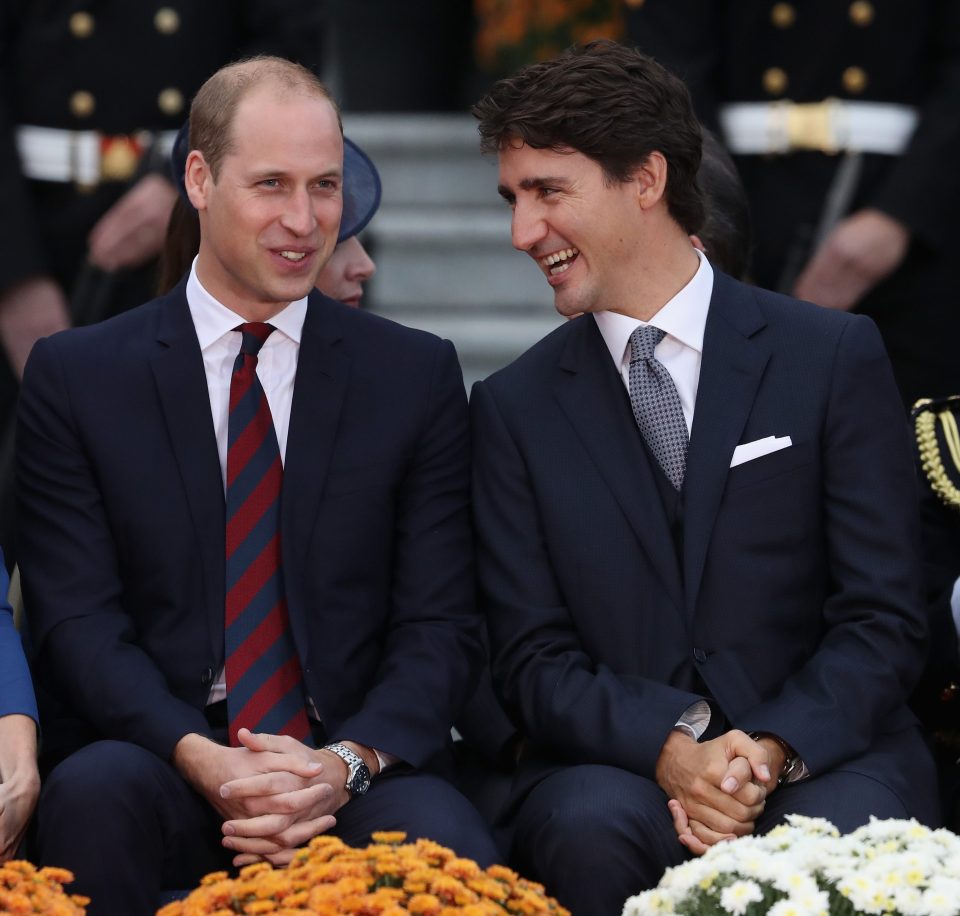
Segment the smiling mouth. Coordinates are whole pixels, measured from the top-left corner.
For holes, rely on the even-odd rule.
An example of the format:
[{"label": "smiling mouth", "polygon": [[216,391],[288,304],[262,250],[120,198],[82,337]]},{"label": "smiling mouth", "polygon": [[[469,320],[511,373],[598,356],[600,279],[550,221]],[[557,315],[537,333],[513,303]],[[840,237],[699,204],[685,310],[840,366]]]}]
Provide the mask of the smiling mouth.
[{"label": "smiling mouth", "polygon": [[568,270],[573,261],[579,254],[579,249],[572,247],[555,252],[543,258],[539,259],[541,265],[552,277]]},{"label": "smiling mouth", "polygon": [[299,252],[287,250],[282,250],[279,252],[280,256],[290,261],[296,262],[301,260],[306,257],[306,252]]}]

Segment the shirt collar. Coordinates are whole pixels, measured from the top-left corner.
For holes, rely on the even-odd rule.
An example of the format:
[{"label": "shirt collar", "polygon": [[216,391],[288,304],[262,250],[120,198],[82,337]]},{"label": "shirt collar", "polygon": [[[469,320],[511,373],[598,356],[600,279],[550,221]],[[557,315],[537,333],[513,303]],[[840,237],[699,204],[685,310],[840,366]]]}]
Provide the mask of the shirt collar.
[{"label": "shirt collar", "polygon": [[[222,304],[205,289],[196,274],[196,258],[194,260],[186,286],[187,302],[196,331],[201,351],[205,350],[247,320]],[[306,313],[308,298],[304,297],[289,304],[280,312],[270,319],[269,324],[299,345]]]},{"label": "shirt collar", "polygon": [[713,271],[705,255],[695,248],[700,261],[697,271],[688,283],[647,322],[609,311],[594,312],[593,316],[615,363],[619,367],[626,356],[630,336],[636,327],[649,325],[661,329],[669,336],[697,352],[702,353],[704,333],[713,284]]}]

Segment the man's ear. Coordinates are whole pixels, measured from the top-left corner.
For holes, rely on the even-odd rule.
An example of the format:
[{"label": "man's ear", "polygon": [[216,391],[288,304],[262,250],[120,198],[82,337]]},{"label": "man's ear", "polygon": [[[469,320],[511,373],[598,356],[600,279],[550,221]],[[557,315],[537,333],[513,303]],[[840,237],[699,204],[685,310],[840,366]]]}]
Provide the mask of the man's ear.
[{"label": "man's ear", "polygon": [[637,185],[637,194],[641,209],[646,210],[652,208],[664,198],[666,187],[668,167],[667,162],[663,154],[655,150],[649,154],[646,160],[636,168],[633,174],[633,178]]},{"label": "man's ear", "polygon": [[701,239],[698,235],[694,233],[689,236],[691,242],[695,248],[708,255],[707,249]]},{"label": "man's ear", "polygon": [[212,179],[209,167],[202,154],[199,150],[192,150],[188,155],[185,168],[184,182],[187,195],[195,209],[201,210],[206,209],[207,195]]}]

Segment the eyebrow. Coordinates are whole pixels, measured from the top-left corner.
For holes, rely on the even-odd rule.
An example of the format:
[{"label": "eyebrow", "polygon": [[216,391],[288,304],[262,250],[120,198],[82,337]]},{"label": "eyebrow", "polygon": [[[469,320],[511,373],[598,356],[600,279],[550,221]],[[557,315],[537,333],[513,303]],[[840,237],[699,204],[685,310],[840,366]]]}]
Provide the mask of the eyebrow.
[{"label": "eyebrow", "polygon": [[[250,174],[250,180],[257,181],[269,178],[286,178],[290,173],[283,169],[260,169]],[[332,168],[313,176],[311,180],[331,178],[335,178],[342,179],[343,173],[342,169],[336,168]]]},{"label": "eyebrow", "polygon": [[[546,176],[544,177],[523,178],[518,184],[519,190],[534,190],[546,186],[558,186],[565,187],[568,183],[566,178]],[[505,198],[511,197],[515,194],[509,187],[502,185],[498,185],[498,193]]]}]

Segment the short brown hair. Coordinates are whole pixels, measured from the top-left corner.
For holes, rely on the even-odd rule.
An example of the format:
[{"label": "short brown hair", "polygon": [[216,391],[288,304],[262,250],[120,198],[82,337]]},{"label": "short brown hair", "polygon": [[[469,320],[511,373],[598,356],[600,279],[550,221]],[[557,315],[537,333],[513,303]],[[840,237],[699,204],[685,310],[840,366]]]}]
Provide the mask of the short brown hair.
[{"label": "short brown hair", "polygon": [[559,151],[573,148],[599,163],[608,182],[625,182],[653,151],[659,151],[668,163],[666,199],[670,214],[689,234],[698,231],[704,219],[704,203],[696,178],[701,156],[701,132],[687,88],[681,80],[638,50],[605,40],[574,46],[550,61],[528,65],[513,76],[498,81],[474,107],[484,152],[497,152],[512,139],[519,139],[531,147]]},{"label": "short brown hair", "polygon": [[338,107],[327,89],[315,74],[305,67],[281,57],[260,55],[226,65],[211,76],[199,89],[191,103],[189,142],[190,149],[200,150],[210,169],[213,179],[217,180],[222,162],[233,146],[232,127],[237,107],[244,96],[253,89],[266,83],[273,83],[282,91],[297,92],[326,99],[334,109],[342,134],[342,124]]}]

